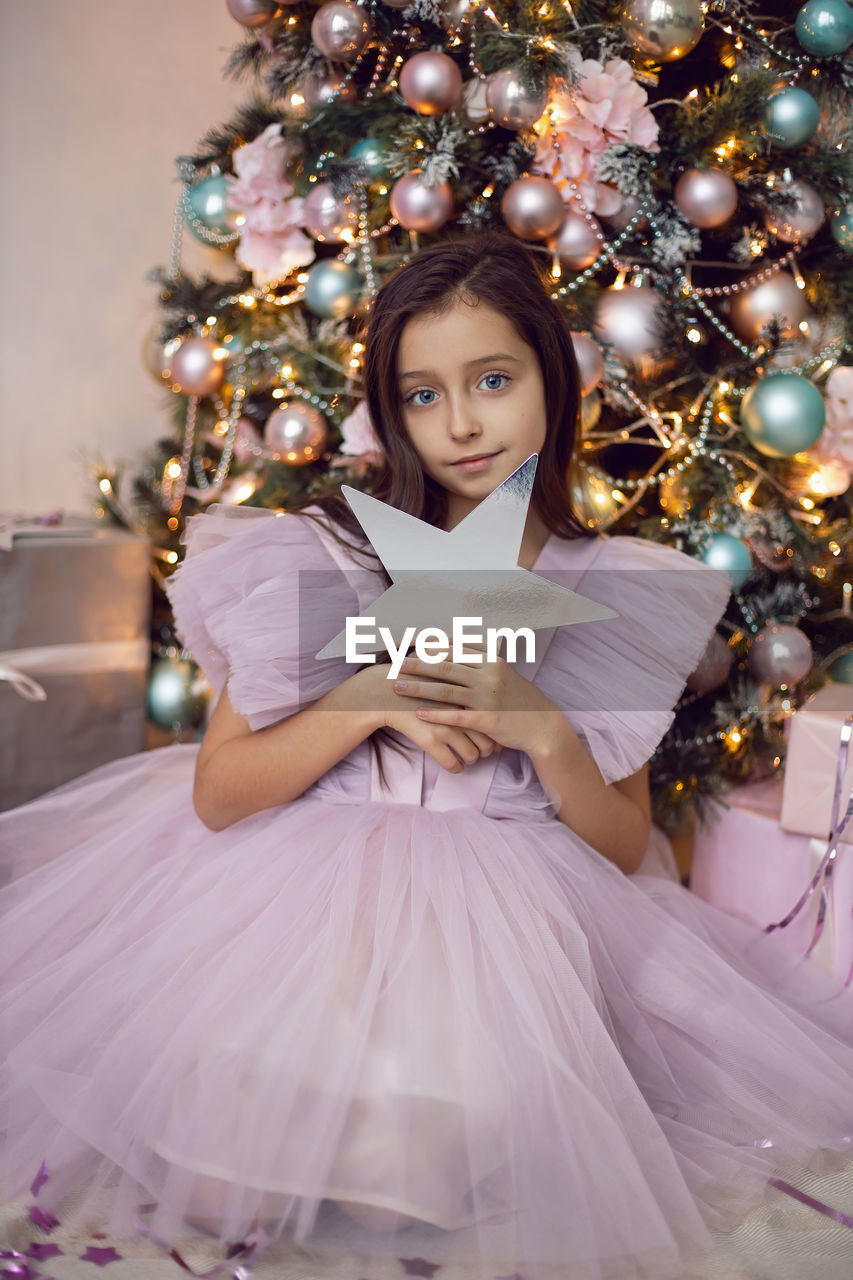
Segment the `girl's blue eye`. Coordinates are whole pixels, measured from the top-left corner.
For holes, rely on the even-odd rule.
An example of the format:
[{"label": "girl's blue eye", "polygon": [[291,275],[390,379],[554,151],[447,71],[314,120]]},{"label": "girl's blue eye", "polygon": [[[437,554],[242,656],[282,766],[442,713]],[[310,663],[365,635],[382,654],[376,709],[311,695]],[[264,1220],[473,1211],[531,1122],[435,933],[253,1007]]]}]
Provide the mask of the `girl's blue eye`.
[{"label": "girl's blue eye", "polygon": [[437,393],[427,388],[422,388],[415,391],[407,398],[406,402],[415,405],[427,405],[434,402],[431,400],[418,400],[417,397],[428,396],[435,397]]},{"label": "girl's blue eye", "polygon": [[482,378],[482,383],[487,384],[487,390],[500,390],[510,381],[509,376],[501,373],[488,373]]}]

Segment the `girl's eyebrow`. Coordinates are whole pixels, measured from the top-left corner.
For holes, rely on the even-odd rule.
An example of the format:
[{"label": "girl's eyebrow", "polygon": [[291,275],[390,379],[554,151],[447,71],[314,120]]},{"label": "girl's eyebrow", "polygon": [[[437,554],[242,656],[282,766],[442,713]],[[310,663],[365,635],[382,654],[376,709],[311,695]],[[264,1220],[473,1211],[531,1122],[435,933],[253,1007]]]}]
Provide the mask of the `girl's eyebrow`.
[{"label": "girl's eyebrow", "polygon": [[[466,370],[481,364],[502,361],[509,361],[518,362],[519,357],[503,352],[498,352],[477,357],[467,362],[462,366]],[[399,376],[400,380],[411,378],[427,378],[434,375],[434,370],[415,370],[403,372]]]}]

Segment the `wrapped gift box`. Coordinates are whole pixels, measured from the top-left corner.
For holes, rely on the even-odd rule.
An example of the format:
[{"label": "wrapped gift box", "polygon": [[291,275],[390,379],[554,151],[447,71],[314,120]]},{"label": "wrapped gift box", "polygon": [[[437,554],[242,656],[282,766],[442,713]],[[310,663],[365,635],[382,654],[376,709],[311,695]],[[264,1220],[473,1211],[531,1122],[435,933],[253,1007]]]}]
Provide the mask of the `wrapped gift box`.
[{"label": "wrapped gift box", "polygon": [[[831,681],[818,691],[791,717],[786,755],[784,786],[780,821],[784,830],[826,840],[830,833],[831,808],[835,789],[841,728],[847,716],[853,715],[853,685]],[[853,787],[853,748],[848,753],[839,816],[843,815]]]},{"label": "wrapped gift box", "polygon": [[21,804],[110,760],[142,750],[144,744],[146,675],[149,649],[149,544],[144,538],[79,519],[52,528],[6,523],[5,549],[0,543],[0,810]]},{"label": "wrapped gift box", "polygon": [[[779,824],[782,802],[782,778],[775,778],[738,788],[725,797],[728,809],[715,802],[709,824],[697,827],[692,866],[690,887],[697,895],[721,909],[764,927],[787,917],[811,881],[827,849],[827,842],[784,830]],[[834,862],[830,903],[821,936],[810,956],[812,960],[844,981],[853,963],[853,844],[841,843]],[[794,920],[780,932],[801,955],[805,955],[813,935],[820,898],[820,888],[815,890]]]}]

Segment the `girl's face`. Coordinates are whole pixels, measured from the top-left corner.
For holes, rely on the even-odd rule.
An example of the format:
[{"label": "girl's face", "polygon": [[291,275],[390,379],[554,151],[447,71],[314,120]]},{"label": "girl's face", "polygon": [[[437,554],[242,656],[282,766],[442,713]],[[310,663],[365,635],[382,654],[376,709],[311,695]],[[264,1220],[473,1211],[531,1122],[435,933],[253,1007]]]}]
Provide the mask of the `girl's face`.
[{"label": "girl's face", "polygon": [[[448,524],[453,527],[533,453],[541,451],[546,437],[545,387],[538,358],[506,316],[484,303],[472,305],[458,300],[446,311],[415,316],[404,327],[398,350],[398,377],[405,429],[425,472],[449,493]],[[464,459],[481,459],[467,464]]]}]

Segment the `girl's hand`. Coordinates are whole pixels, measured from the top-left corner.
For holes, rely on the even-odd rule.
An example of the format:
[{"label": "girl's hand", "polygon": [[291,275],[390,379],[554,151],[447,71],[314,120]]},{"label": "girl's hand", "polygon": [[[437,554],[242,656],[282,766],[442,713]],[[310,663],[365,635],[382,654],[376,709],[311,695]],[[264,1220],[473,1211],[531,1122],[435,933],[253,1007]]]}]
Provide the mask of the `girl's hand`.
[{"label": "girl's hand", "polygon": [[469,733],[480,732],[502,746],[519,750],[533,756],[553,740],[563,719],[562,712],[536,687],[499,656],[494,662],[470,663],[454,663],[448,660],[437,664],[425,663],[411,654],[403,662],[394,689],[397,697],[417,700],[416,715],[426,723],[457,728]]},{"label": "girl's hand", "polygon": [[[389,727],[396,730],[433,758],[442,768],[454,773],[460,773],[464,767],[501,749],[492,737],[475,729],[456,728],[442,723],[428,723],[417,715],[415,706],[405,703],[394,691],[394,682],[386,677],[391,663],[375,663],[363,668],[347,681],[354,701],[363,708],[367,705],[375,715],[375,728]],[[420,704],[433,707],[437,710],[446,711],[446,704],[432,701],[425,695]]]}]

